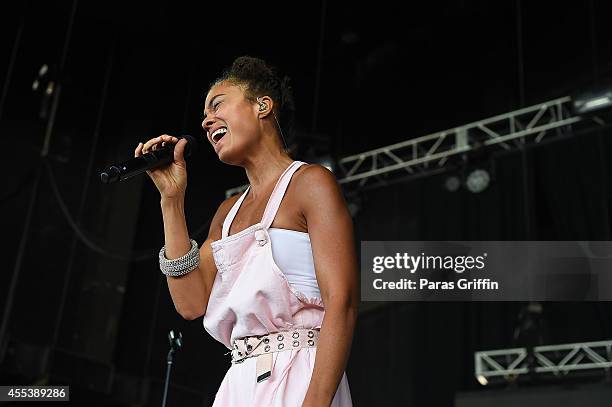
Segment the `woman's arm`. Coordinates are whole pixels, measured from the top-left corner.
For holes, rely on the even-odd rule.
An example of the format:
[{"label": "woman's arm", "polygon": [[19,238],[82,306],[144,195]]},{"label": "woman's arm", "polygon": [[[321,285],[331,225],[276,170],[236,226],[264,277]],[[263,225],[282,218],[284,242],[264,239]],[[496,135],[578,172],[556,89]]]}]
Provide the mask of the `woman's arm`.
[{"label": "woman's arm", "polygon": [[352,221],[340,188],[333,174],[324,167],[317,165],[310,165],[302,170],[296,180],[296,190],[300,192],[300,202],[307,222],[312,248],[317,280],[325,307],[325,315],[322,323],[313,373],[303,406],[330,406],[347,364],[356,320],[359,300],[358,294],[357,263],[354,244]]},{"label": "woman's arm", "polygon": [[[187,141],[166,134],[150,139],[145,143],[139,143],[134,152],[134,156],[138,157],[145,153],[165,144],[175,144],[174,155],[174,160],[171,165],[147,171],[148,176],[152,179],[161,196],[160,204],[163,218],[166,258],[173,259],[181,257],[191,249],[191,245],[186,223],[184,205],[185,192],[187,187],[187,170],[183,154]],[[217,270],[212,255],[211,242],[220,237],[223,220],[231,205],[237,198],[232,197],[222,203],[211,221],[208,238],[200,248],[200,265],[187,274],[179,277],[166,277],[170,293],[177,312],[185,319],[194,319],[204,314],[206,310],[210,294]]]},{"label": "woman's arm", "polygon": [[[237,197],[232,197],[222,203],[219,207],[211,222],[208,237],[200,248],[200,265],[186,275],[175,277],[166,277],[169,290],[176,310],[184,319],[193,320],[205,314],[215,277],[217,272],[212,253],[211,242],[220,238],[223,220]],[[168,259],[174,259],[180,257],[188,252],[191,246],[187,229],[184,210],[184,199],[161,200],[165,239],[166,255]]]}]

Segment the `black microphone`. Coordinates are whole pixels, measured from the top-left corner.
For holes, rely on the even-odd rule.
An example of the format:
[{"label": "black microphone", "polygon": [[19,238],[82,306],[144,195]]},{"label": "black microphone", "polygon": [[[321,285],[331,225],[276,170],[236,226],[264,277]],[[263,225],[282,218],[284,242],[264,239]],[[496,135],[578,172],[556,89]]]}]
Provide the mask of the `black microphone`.
[{"label": "black microphone", "polygon": [[[121,163],[107,167],[100,175],[101,181],[106,184],[125,180],[145,172],[149,170],[168,165],[174,161],[174,150],[175,144],[168,144],[156,150],[151,151],[138,157],[135,157]],[[189,135],[184,135],[178,139],[186,138],[187,142],[184,152],[185,159],[197,151],[197,143],[194,137]]]}]

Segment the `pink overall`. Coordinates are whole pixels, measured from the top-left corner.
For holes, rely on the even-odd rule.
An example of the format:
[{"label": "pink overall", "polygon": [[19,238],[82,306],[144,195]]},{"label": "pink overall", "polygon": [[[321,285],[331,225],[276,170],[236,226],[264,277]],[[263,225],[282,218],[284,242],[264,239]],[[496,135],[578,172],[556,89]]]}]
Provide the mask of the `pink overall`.
[{"label": "pink overall", "polygon": [[[267,231],[274,219],[293,173],[304,163],[295,160],[281,175],[274,188],[266,207],[261,221],[233,235],[228,236],[230,226],[249,189],[241,197],[232,208],[224,221],[221,239],[213,242],[211,246],[218,272],[216,276],[203,322],[205,329],[211,336],[231,349],[233,340],[247,336],[260,335],[300,328],[312,329],[320,328],[325,313],[322,298],[308,297],[292,287],[273,259],[270,236]],[[297,407],[301,406],[308,388],[315,361],[316,347],[286,350],[272,353],[272,372],[270,378],[260,383],[256,381],[256,357],[247,358],[241,363],[231,364],[216,395],[213,407]],[[346,374],[343,375],[332,404],[335,407],[353,406]]]}]

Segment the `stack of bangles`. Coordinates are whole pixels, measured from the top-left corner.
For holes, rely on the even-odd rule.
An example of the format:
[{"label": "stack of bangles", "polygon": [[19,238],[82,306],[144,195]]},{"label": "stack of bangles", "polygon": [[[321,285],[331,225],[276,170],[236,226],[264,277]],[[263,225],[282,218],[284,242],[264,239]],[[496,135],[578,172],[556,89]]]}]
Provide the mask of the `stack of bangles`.
[{"label": "stack of bangles", "polygon": [[170,260],[167,259],[165,253],[165,246],[162,247],[159,253],[160,271],[167,276],[176,277],[187,274],[195,269],[200,264],[200,255],[197,242],[193,239],[190,239],[191,244],[191,248],[188,253],[176,259]]}]

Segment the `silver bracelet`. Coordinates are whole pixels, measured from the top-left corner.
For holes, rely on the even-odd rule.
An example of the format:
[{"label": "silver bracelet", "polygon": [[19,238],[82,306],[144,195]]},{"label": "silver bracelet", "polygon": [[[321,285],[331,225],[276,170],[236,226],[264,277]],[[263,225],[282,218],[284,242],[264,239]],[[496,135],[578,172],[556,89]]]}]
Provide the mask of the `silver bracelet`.
[{"label": "silver bracelet", "polygon": [[165,255],[165,246],[162,247],[159,253],[160,270],[167,276],[175,277],[184,275],[194,270],[199,265],[200,257],[197,241],[190,239],[191,244],[191,248],[188,253],[176,259],[168,260]]}]

